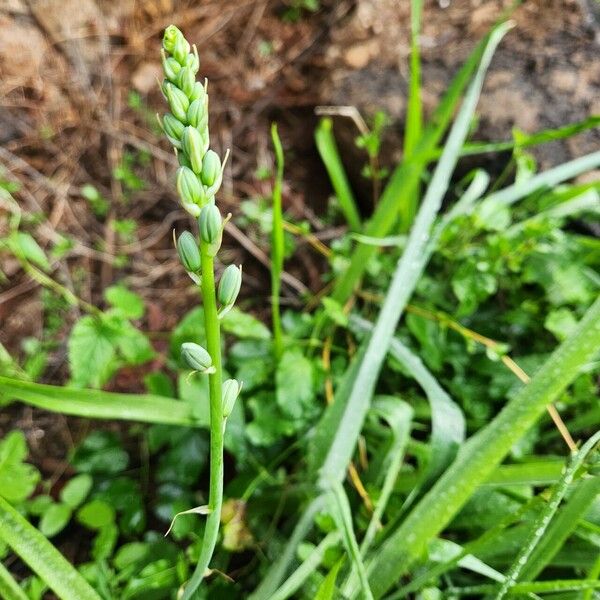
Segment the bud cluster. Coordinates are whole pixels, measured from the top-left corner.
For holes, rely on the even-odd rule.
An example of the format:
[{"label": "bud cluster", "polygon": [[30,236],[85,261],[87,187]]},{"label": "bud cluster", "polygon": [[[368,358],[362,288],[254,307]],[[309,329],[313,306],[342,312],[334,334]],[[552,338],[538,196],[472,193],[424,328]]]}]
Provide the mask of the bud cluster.
[{"label": "bud cluster", "polygon": [[190,53],[190,45],[177,27],[170,25],[165,31],[163,39],[162,61],[165,78],[161,84],[161,88],[171,111],[164,115],[161,124],[165,134],[176,150],[180,166],[177,173],[177,187],[184,209],[195,217],[199,216],[203,206],[214,201],[214,197],[221,185],[224,165],[216,152],[209,149],[208,104],[207,83],[196,82],[196,77],[200,64],[196,46]]}]

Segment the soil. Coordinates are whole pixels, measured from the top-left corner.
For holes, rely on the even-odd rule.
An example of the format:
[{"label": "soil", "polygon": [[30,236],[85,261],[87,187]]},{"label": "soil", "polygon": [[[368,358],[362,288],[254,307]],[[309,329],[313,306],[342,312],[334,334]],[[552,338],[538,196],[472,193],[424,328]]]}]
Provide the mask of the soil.
[{"label": "soil", "polygon": [[[43,213],[48,219],[33,228],[44,247],[50,247],[64,234],[76,241],[67,258],[55,263],[54,277],[84,300],[102,306],[102,289],[121,279],[145,298],[149,312],[140,326],[160,339],[197,300],[172,250],[172,230],[192,226],[188,217],[177,205],[172,183],[175,157],[155,129],[154,113],[165,110],[155,79],[161,75],[158,51],[162,29],[173,21],[199,46],[202,73],[210,79],[212,144],[219,150],[232,149],[222,194],[226,208],[236,214],[241,200],[268,195],[271,185],[257,177],[257,168],[272,165],[269,123],[278,120],[286,152],[285,208],[297,218],[308,219],[325,240],[337,233],[323,228],[319,221],[331,189],[313,143],[316,105],[353,105],[367,118],[381,108],[392,118],[384,139],[383,165],[391,166],[399,159],[406,99],[409,44],[409,0],[323,0],[317,13],[304,12],[296,23],[285,19],[289,3],[259,0],[180,2],[173,0],[110,1],[84,0],[0,0],[0,160],[6,170],[0,177],[22,185],[16,196],[23,211],[30,215]],[[514,14],[515,27],[506,37],[494,59],[479,105],[478,140],[507,139],[513,126],[528,132],[576,121],[600,112],[600,17],[594,0],[527,0]],[[426,0],[421,37],[425,111],[430,112],[460,64],[510,2],[498,0]],[[3,259],[2,270],[8,279],[0,286],[0,341],[12,354],[22,357],[21,339],[44,333],[44,310],[39,289],[14,261]],[[255,232],[232,229],[226,239],[225,260],[245,263],[245,304],[258,314],[268,315],[268,274],[263,241]],[[0,429],[22,425],[37,448],[45,433],[47,457],[60,456],[71,445],[60,419],[16,406],[3,413]],[[298,304],[300,282],[313,291],[319,290],[321,264],[308,247],[303,245],[289,268],[284,302]],[[535,150],[542,168],[598,148],[600,133],[596,131]],[[61,339],[43,379],[57,384],[66,381],[66,337],[79,310],[64,312]],[[349,119],[336,117],[336,130],[344,160],[353,173],[366,161],[352,142],[357,132]],[[135,169],[144,182],[144,189],[133,192],[111,174],[121,165],[123,154],[144,151],[149,158]],[[112,203],[108,218],[95,218],[81,192],[81,186],[92,183]],[[113,219],[134,219],[138,237],[122,240],[109,225]],[[139,371],[125,371],[111,387],[131,391],[139,388]],[[369,187],[356,176],[355,182],[365,211],[369,210]],[[0,235],[7,226],[7,205],[0,198]],[[80,422],[71,419],[77,439],[83,432]],[[141,107],[134,107],[133,91],[141,101]]]}]

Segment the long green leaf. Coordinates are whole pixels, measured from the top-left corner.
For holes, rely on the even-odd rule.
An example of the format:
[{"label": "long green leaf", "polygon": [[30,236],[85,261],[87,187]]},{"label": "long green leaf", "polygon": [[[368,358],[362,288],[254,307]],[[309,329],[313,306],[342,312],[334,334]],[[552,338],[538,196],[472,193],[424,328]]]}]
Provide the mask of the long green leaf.
[{"label": "long green leaf", "polygon": [[283,352],[283,346],[280,305],[281,276],[283,271],[284,261],[284,239],[282,205],[282,193],[284,162],[284,155],[276,124],[272,123],[271,133],[276,159],[276,171],[272,196],[273,208],[271,243],[271,302],[274,349],[276,358],[279,360]]},{"label": "long green leaf", "polygon": [[531,533],[509,570],[507,577],[497,597],[500,600],[515,583],[519,579],[531,580],[535,578],[552,559],[575,528],[579,520],[584,516],[592,502],[597,498],[600,491],[600,477],[592,477],[581,482],[565,507],[550,529],[548,527],[577,471],[581,466],[586,456],[600,440],[600,432],[594,436],[578,451],[574,452],[560,480],[556,485],[551,497],[546,506],[532,527]]},{"label": "long green leaf", "polygon": [[[556,580],[552,581],[530,582],[519,583],[512,587],[509,595],[515,595],[538,594],[576,591],[591,590],[600,588],[600,582],[595,580]],[[480,597],[480,598],[497,590],[498,586],[486,584],[487,585],[472,586],[460,588],[451,588],[450,593],[457,595],[466,595]]]},{"label": "long green leaf", "polygon": [[[408,160],[412,156],[421,136],[423,123],[421,89],[421,72],[419,38],[421,27],[421,20],[423,4],[422,0],[411,0],[411,42],[409,87],[404,140],[404,160]],[[416,212],[419,189],[418,184],[400,210],[400,230],[405,233],[410,229]]]},{"label": "long green leaf", "polygon": [[78,572],[46,538],[11,506],[4,498],[0,497],[0,537],[56,594],[62,600],[101,600],[99,596]]},{"label": "long green leaf", "polygon": [[329,177],[342,211],[351,230],[356,231],[360,231],[362,226],[356,202],[342,162],[339,153],[332,130],[333,123],[331,118],[327,117],[321,119],[315,131],[315,140],[317,148],[328,173]]},{"label": "long green leaf", "polygon": [[450,133],[442,156],[436,168],[401,258],[396,269],[371,336],[363,345],[365,351],[358,368],[349,396],[336,395],[333,404],[327,412],[340,414],[340,418],[332,429],[327,414],[318,426],[316,430],[328,428],[326,432],[314,437],[326,442],[325,447],[315,449],[315,444],[311,446],[313,454],[326,452],[319,469],[319,486],[325,490],[335,483],[342,481],[356,444],[379,373],[401,315],[426,265],[427,259],[425,251],[429,242],[431,229],[450,181],[460,149],[467,135],[483,83],[483,79],[496,47],[510,26],[505,24],[493,30],[485,49],[479,67]]},{"label": "long green leaf", "polygon": [[197,421],[193,416],[191,406],[187,403],[149,394],[135,394],[115,393],[99,390],[79,389],[33,383],[0,376],[0,394],[49,411],[93,419],[117,419],[186,426],[206,425]]},{"label": "long green leaf", "polygon": [[333,600],[336,590],[335,584],[340,569],[343,563],[343,557],[332,568],[321,584],[315,596],[314,600]]},{"label": "long green leaf", "polygon": [[554,401],[574,379],[585,364],[594,358],[600,349],[600,297],[588,310],[571,336],[556,350],[532,379],[504,408],[489,425],[468,441],[454,462],[439,480],[416,506],[401,525],[382,546],[369,566],[371,587],[376,597],[381,597],[414,563],[422,554],[430,540],[440,533],[469,498],[478,485],[485,481],[510,450],[512,446],[539,418],[548,404]]},{"label": "long green leaf", "polygon": [[334,517],[338,530],[341,534],[346,551],[352,562],[353,569],[358,575],[358,579],[363,597],[367,600],[374,600],[370,589],[366,572],[356,538],[353,526],[352,515],[350,505],[342,483],[339,482],[334,485],[329,493],[330,503],[330,509]]},{"label": "long green leaf", "polygon": [[28,597],[9,572],[1,562],[0,565],[0,597],[4,600],[28,600]]},{"label": "long green leaf", "polygon": [[285,600],[295,593],[320,564],[327,550],[337,544],[340,540],[340,535],[337,531],[328,534],[306,559],[275,593],[269,596],[269,600]]},{"label": "long green leaf", "polygon": [[[459,448],[465,437],[466,425],[464,415],[460,407],[452,400],[419,358],[397,338],[393,338],[390,344],[389,354],[397,360],[419,384],[427,396],[431,409],[431,457],[421,483],[418,487],[426,487],[437,478],[444,469],[454,460]],[[363,332],[372,330],[372,324],[360,317],[352,316],[350,320],[351,327]]]}]

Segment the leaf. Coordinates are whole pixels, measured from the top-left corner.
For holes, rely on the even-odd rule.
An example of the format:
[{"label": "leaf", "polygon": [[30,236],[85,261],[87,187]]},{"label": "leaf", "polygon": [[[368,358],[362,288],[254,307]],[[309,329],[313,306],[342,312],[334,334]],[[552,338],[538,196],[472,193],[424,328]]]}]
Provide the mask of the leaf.
[{"label": "leaf", "polygon": [[92,477],[88,474],[83,473],[70,479],[60,492],[60,500],[73,509],[77,508],[87,497],[91,489],[93,482]]},{"label": "leaf", "polygon": [[155,355],[154,351],[147,336],[140,331],[127,321],[119,319],[113,321],[113,325],[118,332],[115,342],[117,348],[125,360],[128,365],[137,365],[142,364],[152,359]]},{"label": "leaf", "polygon": [[35,467],[24,462],[28,452],[24,434],[19,431],[11,431],[0,442],[0,495],[11,502],[20,503],[32,494],[40,479],[40,473]]},{"label": "leaf", "polygon": [[343,563],[343,559],[340,559],[329,572],[319,587],[315,596],[314,600],[334,600],[336,578]]},{"label": "leaf", "polygon": [[298,349],[286,350],[281,358],[276,371],[276,399],[279,406],[285,415],[293,419],[305,419],[314,408],[313,371],[312,363]]},{"label": "leaf", "polygon": [[108,326],[103,319],[92,316],[83,316],[75,325],[70,335],[68,345],[69,362],[73,384],[80,387],[101,387],[112,375],[117,367],[115,343],[118,337],[118,333]]},{"label": "leaf", "polygon": [[271,334],[268,328],[260,321],[248,313],[243,312],[238,307],[233,307],[221,321],[222,330],[235,336],[240,339],[246,339],[267,340],[271,338]]},{"label": "leaf", "polygon": [[71,509],[67,504],[59,503],[53,503],[43,514],[39,524],[39,528],[42,534],[49,538],[50,538],[62,531],[69,521],[72,513]]},{"label": "leaf", "polygon": [[75,569],[46,538],[0,496],[0,539],[7,543],[11,548],[56,594],[62,600],[101,600],[98,595]]},{"label": "leaf", "polygon": [[13,233],[14,237],[14,243],[17,247],[12,250],[16,250],[15,254],[23,256],[28,261],[33,263],[46,271],[50,271],[50,265],[45,253],[39,245],[33,236],[28,233],[20,231]]},{"label": "leaf", "polygon": [[113,507],[109,504],[99,499],[95,499],[83,505],[77,512],[77,520],[83,525],[91,529],[99,530],[113,523],[115,519],[115,512]]},{"label": "leaf", "polygon": [[197,424],[192,414],[192,407],[185,402],[149,394],[133,394],[106,392],[101,390],[75,389],[28,382],[8,378],[0,377],[0,393],[46,410],[87,418],[104,419],[117,419],[188,426],[192,426]]},{"label": "leaf", "polygon": [[170,354],[182,368],[187,368],[181,357],[181,347],[182,343],[192,341],[206,347],[206,336],[204,326],[204,312],[202,307],[195,307],[184,316],[172,332],[170,339]]},{"label": "leaf", "polygon": [[124,451],[118,438],[114,433],[99,431],[95,431],[88,435],[75,451],[70,461],[77,470],[85,473],[104,474],[115,474],[121,472],[128,466],[129,460],[128,454]]},{"label": "leaf", "polygon": [[0,562],[0,597],[4,600],[29,600],[28,597],[12,576],[8,570]]},{"label": "leaf", "polygon": [[145,310],[144,301],[139,295],[129,290],[123,285],[115,285],[107,288],[104,293],[105,300],[110,304],[124,317],[130,319],[139,319],[143,317]]},{"label": "leaf", "polygon": [[284,416],[276,403],[273,400],[271,394],[260,394],[248,400],[248,405],[254,417],[246,427],[246,434],[251,443],[257,446],[268,446],[273,444],[292,434],[296,431],[296,424]]},{"label": "leaf", "polygon": [[549,312],[544,322],[544,327],[549,331],[554,334],[557,339],[561,341],[568,337],[576,327],[577,321],[572,311],[565,307]]}]

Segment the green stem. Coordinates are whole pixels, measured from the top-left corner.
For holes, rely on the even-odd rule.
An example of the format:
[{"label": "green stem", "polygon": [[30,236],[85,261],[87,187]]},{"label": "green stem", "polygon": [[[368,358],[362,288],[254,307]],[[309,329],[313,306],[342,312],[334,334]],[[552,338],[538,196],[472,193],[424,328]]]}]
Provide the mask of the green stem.
[{"label": "green stem", "polygon": [[209,374],[210,416],[210,470],[209,509],[200,556],[193,574],[182,596],[182,600],[190,600],[201,583],[212,557],[218,537],[223,496],[223,481],[224,469],[223,462],[224,424],[222,404],[222,371],[220,329],[217,307],[213,257],[209,254],[207,244],[200,242],[202,276],[201,287],[203,299],[205,327],[207,342],[207,350],[212,359],[214,373]]}]

